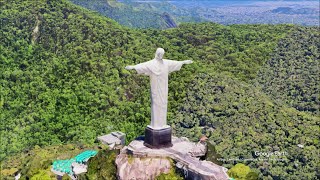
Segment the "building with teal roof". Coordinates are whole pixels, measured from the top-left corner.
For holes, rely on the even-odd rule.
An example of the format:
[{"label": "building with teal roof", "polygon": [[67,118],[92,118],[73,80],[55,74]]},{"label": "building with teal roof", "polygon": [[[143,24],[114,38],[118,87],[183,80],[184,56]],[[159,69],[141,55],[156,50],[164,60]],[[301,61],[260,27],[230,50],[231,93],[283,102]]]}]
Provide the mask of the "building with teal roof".
[{"label": "building with teal roof", "polygon": [[61,177],[65,174],[68,174],[71,178],[72,179],[76,179],[77,172],[76,174],[74,171],[74,166],[85,168],[85,170],[80,171],[82,172],[86,172],[87,166],[86,164],[87,162],[90,158],[95,156],[98,152],[99,151],[93,150],[87,150],[79,154],[73,158],[64,160],[56,160],[53,162],[51,171],[57,175]]}]

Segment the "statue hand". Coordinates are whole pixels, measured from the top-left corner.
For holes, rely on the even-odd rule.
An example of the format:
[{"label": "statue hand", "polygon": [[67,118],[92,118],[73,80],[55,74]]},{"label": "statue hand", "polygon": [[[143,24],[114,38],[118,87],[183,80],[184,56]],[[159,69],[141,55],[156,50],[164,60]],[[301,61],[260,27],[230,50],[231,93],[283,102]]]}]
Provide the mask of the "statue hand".
[{"label": "statue hand", "polygon": [[126,66],[125,69],[130,70],[134,69],[134,66]]},{"label": "statue hand", "polygon": [[190,64],[194,62],[191,60],[186,60],[185,59],[184,64]]}]

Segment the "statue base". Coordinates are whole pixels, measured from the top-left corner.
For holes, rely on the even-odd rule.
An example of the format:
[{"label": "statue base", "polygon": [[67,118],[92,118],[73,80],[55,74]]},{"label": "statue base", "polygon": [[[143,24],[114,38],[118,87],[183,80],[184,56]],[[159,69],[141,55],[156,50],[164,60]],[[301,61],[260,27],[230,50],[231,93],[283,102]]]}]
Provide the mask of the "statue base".
[{"label": "statue base", "polygon": [[163,148],[172,147],[172,139],[171,141],[172,135],[172,130],[170,126],[167,127],[162,129],[154,129],[148,126],[145,130],[145,135],[144,144],[145,146],[150,148],[155,149]]}]

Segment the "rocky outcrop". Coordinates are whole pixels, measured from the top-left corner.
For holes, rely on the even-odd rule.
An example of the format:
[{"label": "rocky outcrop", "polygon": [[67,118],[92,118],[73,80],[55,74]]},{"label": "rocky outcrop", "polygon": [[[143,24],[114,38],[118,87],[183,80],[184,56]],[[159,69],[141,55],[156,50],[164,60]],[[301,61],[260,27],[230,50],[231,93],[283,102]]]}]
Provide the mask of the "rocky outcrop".
[{"label": "rocky outcrop", "polygon": [[118,179],[123,180],[128,180],[135,179],[144,180],[153,179],[163,173],[169,173],[169,172],[172,167],[169,159],[165,158],[144,158],[132,157],[131,155],[123,154],[118,155],[118,156],[116,160],[116,164],[118,169],[117,173]]},{"label": "rocky outcrop", "polygon": [[175,21],[170,14],[169,14],[165,12],[166,13],[164,13],[160,16],[163,18],[167,25],[167,28],[173,28],[177,27],[177,25]]},{"label": "rocky outcrop", "polygon": [[202,157],[206,155],[207,149],[206,143],[202,142],[198,142],[198,143],[194,145],[194,146],[189,152],[192,157]]},{"label": "rocky outcrop", "polygon": [[[196,144],[184,138],[180,138],[172,137],[172,142],[173,146],[168,148],[155,149],[151,149],[145,146],[144,145],[143,140],[134,140],[129,145],[124,147],[116,158],[117,172],[118,178],[123,180],[132,179],[153,179],[161,173],[167,173],[173,168],[181,172],[185,179],[219,180],[228,180],[227,169],[209,161],[201,161],[198,156],[194,157],[192,152],[197,155],[202,154],[203,149],[202,144]],[[170,164],[170,158],[176,165],[173,167]]]},{"label": "rocky outcrop", "polygon": [[36,16],[36,25],[32,32],[32,40],[31,38],[32,44],[36,43],[38,38],[39,38],[40,34],[39,29],[40,21],[38,16]]}]

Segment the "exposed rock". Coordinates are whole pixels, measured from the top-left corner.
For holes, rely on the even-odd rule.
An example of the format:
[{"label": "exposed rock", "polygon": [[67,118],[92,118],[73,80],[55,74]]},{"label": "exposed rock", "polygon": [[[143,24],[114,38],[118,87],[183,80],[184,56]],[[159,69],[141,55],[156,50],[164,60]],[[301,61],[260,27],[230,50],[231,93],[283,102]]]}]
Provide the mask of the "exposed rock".
[{"label": "exposed rock", "polygon": [[165,14],[164,12],[161,16],[164,20],[166,23],[168,28],[173,28],[177,27],[177,25],[175,21],[170,15],[171,14],[169,14],[165,12]]},{"label": "exposed rock", "polygon": [[33,45],[37,40],[40,35],[39,29],[40,21],[38,16],[36,16],[36,25],[32,32],[32,41],[31,39],[32,43]]},{"label": "exposed rock", "polygon": [[193,148],[188,152],[190,153],[192,157],[200,157],[205,156],[207,151],[207,147],[205,142],[197,142],[199,143],[195,144]]},{"label": "exposed rock", "polygon": [[21,176],[21,173],[19,173],[15,176],[15,180],[19,180]]},{"label": "exposed rock", "polygon": [[154,179],[158,174],[162,173],[169,172],[171,168],[169,158],[176,162],[176,168],[183,174],[185,179],[192,179],[215,180],[228,180],[227,169],[223,167],[213,163],[209,161],[200,161],[199,158],[191,156],[190,152],[194,149],[196,149],[196,144],[187,140],[184,138],[180,138],[172,137],[172,142],[173,146],[168,148],[154,149],[149,148],[144,145],[143,140],[135,140],[130,143],[127,148],[126,145],[121,151],[116,160],[118,177],[121,179]]},{"label": "exposed rock", "polygon": [[158,176],[163,173],[169,173],[170,169],[172,168],[171,165],[170,160],[166,158],[147,158],[132,157],[131,155],[123,154],[119,154],[116,160],[116,163],[118,168],[117,175],[120,180],[127,180],[136,179],[143,180],[154,179]]},{"label": "exposed rock", "polygon": [[296,145],[300,148],[304,148],[304,145],[300,144]]}]

